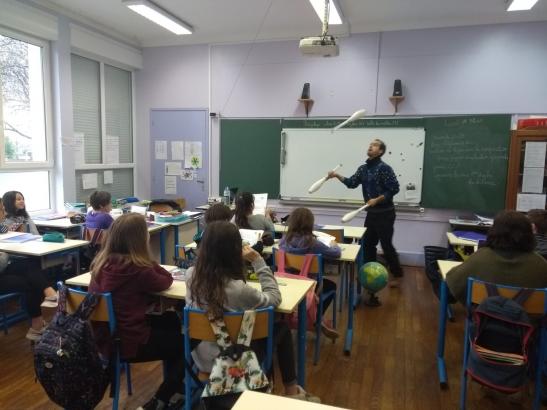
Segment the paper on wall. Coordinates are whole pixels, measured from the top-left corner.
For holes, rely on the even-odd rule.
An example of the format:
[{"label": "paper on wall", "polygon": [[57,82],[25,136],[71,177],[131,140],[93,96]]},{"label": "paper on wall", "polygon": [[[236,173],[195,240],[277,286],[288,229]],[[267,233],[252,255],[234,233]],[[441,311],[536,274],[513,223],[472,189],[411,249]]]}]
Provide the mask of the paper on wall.
[{"label": "paper on wall", "polygon": [[202,143],[199,141],[186,141],[185,144],[184,154],[185,162],[185,168],[202,168]]},{"label": "paper on wall", "polygon": [[523,171],[523,175],[522,192],[529,193],[543,193],[544,167],[538,168],[533,168],[525,167]]},{"label": "paper on wall", "polygon": [[115,136],[107,135],[105,139],[105,151],[104,149],[105,157],[103,163],[108,164],[119,164],[119,137]]},{"label": "paper on wall", "polygon": [[533,167],[544,168],[545,162],[547,142],[543,141],[528,141],[526,143],[525,152],[524,167]]},{"label": "paper on wall", "polygon": [[85,174],[82,174],[82,180],[83,190],[94,189],[98,188],[98,174],[96,173],[89,173]]},{"label": "paper on wall", "polygon": [[522,194],[517,194],[517,202],[516,209],[517,211],[526,212],[532,209],[544,209],[546,201],[546,194],[524,194],[520,193]]},{"label": "paper on wall", "polygon": [[85,164],[85,137],[84,133],[79,132],[75,132],[72,145],[73,147],[74,158],[74,162],[75,166],[81,165]]},{"label": "paper on wall", "polygon": [[254,200],[254,204],[253,215],[265,215],[267,204],[268,194],[266,193],[262,193],[260,194],[253,194]]},{"label": "paper on wall", "polygon": [[113,171],[111,170],[105,170],[103,176],[103,183],[106,184],[113,184]]},{"label": "paper on wall", "polygon": [[182,170],[181,173],[181,179],[184,180],[190,181],[194,179],[194,175],[192,170]]},{"label": "paper on wall", "polygon": [[165,162],[165,175],[177,176],[181,175],[181,170],[182,170],[181,166],[181,162]]},{"label": "paper on wall", "polygon": [[184,141],[171,141],[171,150],[172,160],[178,160],[183,161],[184,159]]},{"label": "paper on wall", "polygon": [[160,159],[167,160],[167,141],[155,141],[155,159]]},{"label": "paper on wall", "polygon": [[166,175],[165,178],[165,194],[176,195],[177,191],[177,177],[172,175]]}]

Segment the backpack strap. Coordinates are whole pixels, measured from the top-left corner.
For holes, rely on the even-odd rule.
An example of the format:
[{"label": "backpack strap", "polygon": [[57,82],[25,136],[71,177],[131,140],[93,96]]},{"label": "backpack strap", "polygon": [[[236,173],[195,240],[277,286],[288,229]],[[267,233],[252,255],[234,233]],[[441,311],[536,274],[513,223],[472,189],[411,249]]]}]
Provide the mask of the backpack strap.
[{"label": "backpack strap", "polygon": [[215,319],[210,313],[209,317],[209,321],[212,329],[216,337],[216,342],[219,347],[221,351],[226,349],[233,345],[225,323],[222,318]]},{"label": "backpack strap", "polygon": [[243,315],[243,316],[237,340],[237,344],[240,345],[250,346],[251,341],[254,328],[255,321],[256,315],[256,311],[252,310],[246,310]]},{"label": "backpack strap", "polygon": [[60,313],[66,313],[66,305],[67,291],[67,287],[64,285],[60,285],[58,288],[58,301],[57,312]]},{"label": "backpack strap", "polygon": [[278,260],[277,261],[273,261],[277,263],[277,271],[280,272],[285,272],[285,251],[281,249],[277,249],[276,252],[277,253],[279,254]]},{"label": "backpack strap", "polygon": [[74,314],[83,320],[88,320],[99,301],[99,296],[93,293],[88,293],[84,299],[80,304],[78,308]]},{"label": "backpack strap", "polygon": [[533,290],[531,289],[522,288],[516,293],[512,299],[514,301],[520,305],[523,306],[523,305],[529,297],[533,294]]},{"label": "backpack strap", "polygon": [[313,259],[314,255],[312,254],[306,254],[302,268],[300,272],[300,276],[308,277]]}]

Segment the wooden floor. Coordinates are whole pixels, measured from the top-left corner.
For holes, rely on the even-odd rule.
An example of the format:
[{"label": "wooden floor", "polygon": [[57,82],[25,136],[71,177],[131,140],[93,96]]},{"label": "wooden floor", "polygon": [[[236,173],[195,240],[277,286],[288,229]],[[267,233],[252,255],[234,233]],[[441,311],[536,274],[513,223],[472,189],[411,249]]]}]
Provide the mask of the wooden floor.
[{"label": "wooden floor", "polygon": [[[322,398],[324,403],[352,409],[414,409],[418,410],[437,409],[458,409],[463,330],[463,308],[456,307],[456,322],[447,324],[446,360],[449,379],[449,389],[441,390],[438,383],[435,357],[437,333],[438,303],[421,268],[406,267],[401,289],[384,289],[380,294],[383,305],[377,308],[366,307],[362,304],[355,310],[355,326],[353,348],[350,356],[343,355],[343,338],[335,344],[323,339],[320,362],[316,367],[311,363],[313,335],[308,336],[307,389]],[[24,339],[27,324],[23,323],[10,329],[8,336],[0,335],[0,409],[58,409],[48,399],[39,384],[34,381],[32,355],[29,343]],[[120,408],[134,409],[152,396],[161,378],[161,367],[159,363],[132,365],[134,396],[127,397],[124,389]],[[471,385],[468,409],[501,410],[521,407],[510,403],[505,397],[495,398],[488,397],[477,385]],[[341,332],[346,328],[347,306],[337,327]],[[106,397],[98,408],[105,409],[111,408],[111,401]],[[529,400],[525,408],[530,408]]]}]

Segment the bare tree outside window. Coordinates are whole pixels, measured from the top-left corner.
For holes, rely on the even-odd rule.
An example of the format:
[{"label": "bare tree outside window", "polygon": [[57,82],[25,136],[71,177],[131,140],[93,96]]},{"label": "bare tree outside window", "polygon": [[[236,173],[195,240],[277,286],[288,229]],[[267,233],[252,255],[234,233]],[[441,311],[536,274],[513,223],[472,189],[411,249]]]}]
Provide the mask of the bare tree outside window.
[{"label": "bare tree outside window", "polygon": [[23,162],[46,161],[46,144],[44,102],[44,92],[42,70],[42,51],[41,47],[8,37],[0,35],[0,93],[2,97],[0,110],[0,117],[3,123],[5,162]]}]

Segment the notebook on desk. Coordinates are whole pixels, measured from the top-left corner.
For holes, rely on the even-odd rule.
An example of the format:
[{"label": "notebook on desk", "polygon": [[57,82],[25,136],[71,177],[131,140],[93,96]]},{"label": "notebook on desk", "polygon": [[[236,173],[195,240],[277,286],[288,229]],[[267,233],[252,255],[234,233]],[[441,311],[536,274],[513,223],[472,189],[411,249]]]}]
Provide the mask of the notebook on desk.
[{"label": "notebook on desk", "polygon": [[486,235],[478,232],[468,231],[464,231],[456,230],[452,232],[458,238],[467,240],[474,241],[478,243],[486,240]]},{"label": "notebook on desk", "polygon": [[38,239],[42,238],[41,237],[40,235],[35,235],[28,233],[24,233],[24,234],[13,236],[11,236],[7,238],[0,239],[0,242],[7,243],[22,243]]}]

